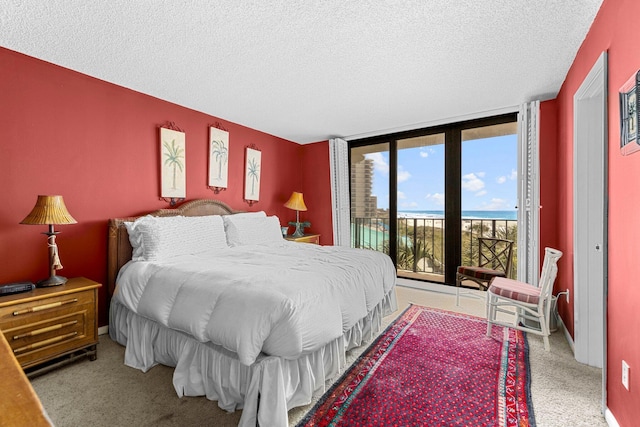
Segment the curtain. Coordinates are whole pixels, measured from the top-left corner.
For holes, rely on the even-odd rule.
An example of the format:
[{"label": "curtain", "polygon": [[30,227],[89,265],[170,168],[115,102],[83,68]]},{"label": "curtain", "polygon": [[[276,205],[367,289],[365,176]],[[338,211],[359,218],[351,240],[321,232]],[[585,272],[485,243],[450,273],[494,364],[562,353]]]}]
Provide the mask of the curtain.
[{"label": "curtain", "polygon": [[350,236],[350,207],[348,150],[348,145],[347,141],[339,138],[329,139],[332,208],[333,236],[334,245],[339,246],[350,246],[351,241]]},{"label": "curtain", "polygon": [[537,286],[539,275],[539,213],[540,208],[539,167],[539,100],[521,105],[518,116],[519,137],[518,146],[518,155],[519,159],[518,170],[519,179],[518,198],[518,280]]}]

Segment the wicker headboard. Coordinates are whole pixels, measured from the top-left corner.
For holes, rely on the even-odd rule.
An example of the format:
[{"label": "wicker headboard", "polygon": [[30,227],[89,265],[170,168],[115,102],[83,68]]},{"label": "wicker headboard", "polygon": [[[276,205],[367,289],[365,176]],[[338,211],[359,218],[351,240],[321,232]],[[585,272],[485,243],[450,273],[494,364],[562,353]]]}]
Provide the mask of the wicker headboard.
[{"label": "wicker headboard", "polygon": [[[117,275],[121,267],[129,261],[132,257],[132,249],[129,239],[127,229],[123,223],[133,221],[141,216],[134,217],[111,219],[109,220],[108,231],[107,290],[109,298],[114,293]],[[192,216],[225,215],[239,212],[232,209],[226,204],[220,201],[205,199],[197,199],[185,203],[176,208],[170,209],[160,209],[148,214],[155,216]]]}]

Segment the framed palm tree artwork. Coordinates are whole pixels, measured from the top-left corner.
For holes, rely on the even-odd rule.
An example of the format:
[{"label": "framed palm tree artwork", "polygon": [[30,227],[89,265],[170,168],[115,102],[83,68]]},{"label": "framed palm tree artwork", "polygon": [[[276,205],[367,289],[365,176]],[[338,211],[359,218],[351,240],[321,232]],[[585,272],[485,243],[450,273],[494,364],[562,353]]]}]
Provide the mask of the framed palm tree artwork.
[{"label": "framed palm tree artwork", "polygon": [[260,187],[261,161],[261,151],[253,145],[246,148],[245,165],[245,184],[244,199],[250,206],[259,200]]},{"label": "framed palm tree artwork", "polygon": [[185,133],[175,129],[160,127],[160,149],[161,157],[160,161],[161,173],[161,197],[165,199],[171,199],[172,206],[177,200],[186,198],[186,168],[185,145]]},{"label": "framed palm tree artwork", "polygon": [[209,160],[208,185],[216,194],[228,187],[228,166],[229,144],[229,132],[214,126],[210,127],[209,144]]},{"label": "framed palm tree artwork", "polygon": [[640,85],[640,70],[631,76],[619,90],[620,104],[621,154],[626,155],[640,151],[640,138],[638,138],[638,129],[640,117],[640,98],[638,95],[638,89]]}]

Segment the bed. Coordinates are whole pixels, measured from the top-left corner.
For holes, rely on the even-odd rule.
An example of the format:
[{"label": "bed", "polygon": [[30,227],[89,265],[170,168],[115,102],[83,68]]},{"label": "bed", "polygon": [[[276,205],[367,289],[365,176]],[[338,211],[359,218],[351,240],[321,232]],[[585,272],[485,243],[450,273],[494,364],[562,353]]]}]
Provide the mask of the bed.
[{"label": "bed", "polygon": [[125,365],[145,371],[158,364],[174,367],[173,384],[178,396],[205,396],[227,411],[242,409],[241,426],[288,426],[288,410],[311,403],[313,395],[324,392],[325,381],[337,375],[344,366],[347,351],[368,341],[380,330],[383,317],[397,310],[394,265],[386,255],[373,251],[290,242],[281,237],[279,218],[261,213],[237,212],[221,201],[201,199],[188,202],[175,209],[164,209],[136,217],[109,220],[108,257],[109,333],[113,340],[125,346]]}]

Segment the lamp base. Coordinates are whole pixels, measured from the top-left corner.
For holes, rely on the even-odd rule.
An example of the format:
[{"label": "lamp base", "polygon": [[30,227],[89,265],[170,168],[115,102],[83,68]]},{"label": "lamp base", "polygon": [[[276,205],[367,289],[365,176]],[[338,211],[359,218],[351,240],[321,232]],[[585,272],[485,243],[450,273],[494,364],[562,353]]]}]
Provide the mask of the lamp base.
[{"label": "lamp base", "polygon": [[62,276],[53,275],[48,278],[40,281],[36,283],[37,287],[46,287],[57,286],[65,284],[67,282],[67,278]]},{"label": "lamp base", "polygon": [[303,228],[301,223],[297,222],[296,224],[295,222],[296,228],[293,234],[292,233],[292,237],[302,237],[304,234]]},{"label": "lamp base", "polygon": [[307,221],[303,222],[295,221],[297,222],[289,222],[289,225],[295,227],[295,231],[292,235],[292,237],[300,237],[304,236],[304,228],[310,227],[311,226],[310,222]]}]

